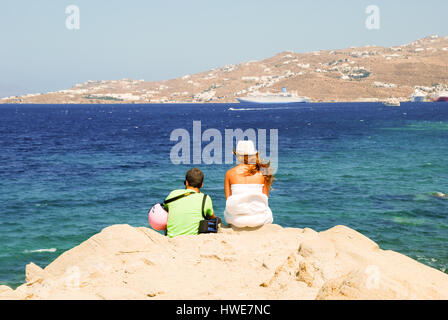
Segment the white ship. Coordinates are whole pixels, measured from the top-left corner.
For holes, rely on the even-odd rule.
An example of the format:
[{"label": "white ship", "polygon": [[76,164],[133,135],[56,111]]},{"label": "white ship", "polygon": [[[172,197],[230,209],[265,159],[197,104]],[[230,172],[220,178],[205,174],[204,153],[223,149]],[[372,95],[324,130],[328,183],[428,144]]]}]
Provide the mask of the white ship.
[{"label": "white ship", "polygon": [[395,98],[391,98],[384,101],[383,100],[383,104],[386,106],[400,106],[401,104],[399,100]]},{"label": "white ship", "polygon": [[284,86],[281,93],[263,93],[257,92],[247,96],[243,98],[236,98],[240,103],[249,104],[285,104],[306,103],[310,100],[308,97],[302,97],[298,96],[296,92],[288,93]]}]

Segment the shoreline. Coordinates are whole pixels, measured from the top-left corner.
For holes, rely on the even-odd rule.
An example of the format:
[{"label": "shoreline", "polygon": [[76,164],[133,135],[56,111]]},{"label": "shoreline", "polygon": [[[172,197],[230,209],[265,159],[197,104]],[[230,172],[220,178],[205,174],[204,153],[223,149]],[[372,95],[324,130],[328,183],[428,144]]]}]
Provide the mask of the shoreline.
[{"label": "shoreline", "polygon": [[[61,103],[57,102],[35,103],[11,102],[0,102],[0,106],[15,105],[62,105],[66,106],[77,105],[143,105],[225,105],[240,106],[250,108],[257,108],[265,106],[270,106],[268,107],[277,106],[281,107],[288,106],[302,106],[322,104],[383,104],[387,100],[379,100],[365,101],[312,101],[305,103],[300,103],[282,104],[278,103],[268,104],[250,104],[252,105],[236,102],[159,102],[155,103],[149,102],[103,102],[81,103]],[[431,101],[422,101],[416,102],[409,100],[398,100],[402,103],[423,104],[430,104],[434,103],[439,104],[443,104],[443,102]]]}]

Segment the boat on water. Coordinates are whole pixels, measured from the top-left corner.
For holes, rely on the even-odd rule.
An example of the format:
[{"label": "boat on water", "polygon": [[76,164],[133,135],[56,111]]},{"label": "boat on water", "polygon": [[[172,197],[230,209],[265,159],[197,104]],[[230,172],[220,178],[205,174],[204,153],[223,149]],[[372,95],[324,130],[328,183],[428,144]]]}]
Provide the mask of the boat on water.
[{"label": "boat on water", "polygon": [[287,92],[286,88],[284,86],[281,93],[263,93],[257,92],[247,96],[243,98],[236,98],[240,103],[249,104],[247,105],[256,104],[256,105],[263,104],[287,104],[306,103],[311,100],[307,97],[301,97],[296,94],[298,93],[291,93]]},{"label": "boat on water", "polygon": [[431,96],[431,101],[436,102],[448,102],[448,91],[443,91],[445,92],[441,92],[435,93],[435,94]]},{"label": "boat on water", "polygon": [[401,104],[399,100],[394,98],[390,98],[392,99],[388,99],[384,101],[383,100],[383,104],[386,106],[400,106]]}]

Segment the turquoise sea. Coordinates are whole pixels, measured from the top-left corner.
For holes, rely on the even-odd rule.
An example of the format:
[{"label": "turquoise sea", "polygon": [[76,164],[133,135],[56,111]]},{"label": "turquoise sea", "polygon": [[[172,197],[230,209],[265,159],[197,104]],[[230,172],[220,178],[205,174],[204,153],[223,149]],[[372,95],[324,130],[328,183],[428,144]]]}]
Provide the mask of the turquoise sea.
[{"label": "turquoise sea", "polygon": [[182,188],[185,171],[195,165],[205,172],[204,192],[212,196],[216,214],[223,217],[225,202],[223,187],[224,175],[232,164],[206,164],[174,165],[170,159],[170,151],[177,142],[169,140],[172,131],[180,128],[192,133],[193,121],[201,121],[202,130],[217,129],[224,137],[225,129],[267,129],[269,142],[269,129],[278,129],[278,169],[270,200],[275,223],[288,227],[309,227],[319,231],[341,224],[354,228],[379,244],[381,248],[398,251],[444,272],[448,270],[448,199],[433,196],[435,192],[448,193],[448,103],[405,103],[400,107],[387,107],[377,103],[334,103],[330,104],[309,104],[285,107],[265,106],[261,108],[245,108],[239,104],[161,105],[0,105],[0,283],[15,287],[24,282],[26,264],[32,261],[43,268],[65,251],[77,245],[109,225],[126,223],[135,226],[148,226],[147,211],[155,203],[162,200],[173,189]]}]

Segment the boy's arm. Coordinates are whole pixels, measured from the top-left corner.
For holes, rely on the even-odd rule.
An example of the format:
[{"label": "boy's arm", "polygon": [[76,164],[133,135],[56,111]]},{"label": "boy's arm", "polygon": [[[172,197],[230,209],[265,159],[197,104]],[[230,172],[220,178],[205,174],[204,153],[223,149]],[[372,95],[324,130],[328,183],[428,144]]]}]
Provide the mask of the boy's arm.
[{"label": "boy's arm", "polygon": [[213,206],[211,197],[208,195],[206,196],[205,209],[204,207],[205,215],[206,217],[215,218],[216,216],[215,217]]},{"label": "boy's arm", "polygon": [[215,212],[213,212],[211,217],[209,218],[213,219],[217,218],[218,220],[218,224],[221,224],[222,223],[222,219],[221,218],[216,216],[214,213]]},{"label": "boy's arm", "polygon": [[[210,217],[212,219],[218,218],[218,222],[221,223],[221,218],[217,217],[214,212],[211,197],[209,196],[207,196],[206,203],[206,216]],[[211,214],[208,213],[211,212]]]}]

